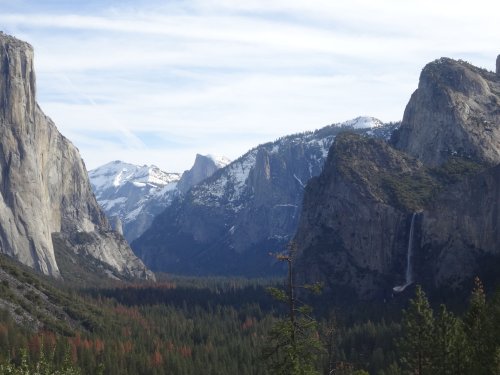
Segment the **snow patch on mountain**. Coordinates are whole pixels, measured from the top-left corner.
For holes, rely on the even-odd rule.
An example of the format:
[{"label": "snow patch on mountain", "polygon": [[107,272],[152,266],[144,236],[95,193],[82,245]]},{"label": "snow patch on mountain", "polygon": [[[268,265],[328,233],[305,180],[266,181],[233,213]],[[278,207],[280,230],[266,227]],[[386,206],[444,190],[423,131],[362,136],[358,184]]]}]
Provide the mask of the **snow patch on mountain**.
[{"label": "snow patch on mountain", "polygon": [[338,125],[346,127],[351,127],[355,129],[360,129],[375,128],[380,127],[384,125],[381,121],[373,117],[363,116],[361,116],[344,122]]},{"label": "snow patch on mountain", "polygon": [[217,155],[207,154],[209,155],[205,155],[209,158],[215,163],[218,168],[222,168],[230,164],[231,162],[232,161],[228,158],[222,155]]},{"label": "snow patch on mountain", "polygon": [[95,192],[97,197],[99,192],[103,192],[112,187],[118,188],[129,182],[140,188],[147,186],[156,187],[164,186],[180,179],[180,174],[176,173],[169,173],[164,171],[153,165],[144,165],[140,166],[127,163],[120,161],[113,161],[88,172]]},{"label": "snow patch on mountain", "polygon": [[229,159],[223,156],[207,156],[197,155],[195,163],[192,168],[181,175],[177,173],[168,173],[153,165],[136,165],[119,161],[114,161],[106,164],[89,172],[90,181],[99,204],[104,210],[108,218],[119,217],[121,221],[125,238],[130,242],[139,236],[148,228],[155,216],[162,212],[176,197],[180,197],[195,184],[210,176],[217,170],[230,163]]},{"label": "snow patch on mountain", "polygon": [[180,174],[166,172],[153,165],[136,165],[119,161],[113,161],[93,170],[89,171],[90,181],[99,204],[104,210],[108,218],[119,217],[122,223],[125,238],[130,242],[145,230],[154,216],[163,210],[174,199],[176,185],[180,178]]}]

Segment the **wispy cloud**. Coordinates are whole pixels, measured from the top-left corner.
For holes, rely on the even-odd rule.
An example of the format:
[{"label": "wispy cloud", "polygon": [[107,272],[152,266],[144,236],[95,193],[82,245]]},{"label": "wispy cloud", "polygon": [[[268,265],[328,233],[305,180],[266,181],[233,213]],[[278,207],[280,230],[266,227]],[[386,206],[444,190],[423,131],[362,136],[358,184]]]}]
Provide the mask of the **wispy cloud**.
[{"label": "wispy cloud", "polygon": [[492,70],[500,38],[495,11],[488,11],[489,1],[477,0],[473,7],[466,1],[381,1],[355,0],[347,2],[320,0],[258,0],[112,1],[90,0],[84,3],[24,0],[16,2],[0,1],[0,24],[4,30],[30,42],[35,47],[39,102],[58,126],[80,149],[90,168],[117,158],[140,163],[155,163],[169,170],[188,169],[196,153],[224,153],[234,159],[252,146],[293,132],[316,128],[364,114],[375,116],[387,121],[401,118],[406,103],[418,80],[418,74],[425,63],[443,55],[465,59]]}]

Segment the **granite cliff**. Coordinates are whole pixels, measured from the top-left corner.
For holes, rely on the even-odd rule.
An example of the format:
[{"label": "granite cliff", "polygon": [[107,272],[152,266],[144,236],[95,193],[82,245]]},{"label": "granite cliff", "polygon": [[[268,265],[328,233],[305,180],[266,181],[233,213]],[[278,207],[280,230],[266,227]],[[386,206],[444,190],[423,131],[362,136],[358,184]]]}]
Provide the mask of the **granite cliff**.
[{"label": "granite cliff", "polygon": [[229,159],[222,157],[217,158],[209,155],[203,155],[197,154],[192,168],[188,170],[184,171],[177,185],[177,189],[181,194],[185,194],[191,188],[214,174],[219,169],[224,167],[230,163]]},{"label": "granite cliff", "polygon": [[[117,277],[153,277],[142,263],[132,252],[122,237],[113,231],[98,205],[92,192],[84,164],[77,149],[65,137],[60,134],[52,121],[42,112],[35,99],[36,86],[33,65],[33,51],[32,46],[0,32],[0,251],[17,259],[23,263],[44,273],[58,277],[60,272],[53,244],[78,244],[72,248],[75,253],[91,257],[109,266]],[[86,234],[85,241],[79,241],[81,234]]]},{"label": "granite cliff", "polygon": [[[305,280],[324,281],[338,296],[362,299],[385,298],[394,293],[393,287],[414,283],[424,284],[429,290],[448,289],[457,292],[477,274],[487,281],[498,281],[497,271],[500,264],[500,194],[500,171],[499,167],[500,125],[499,76],[459,61],[440,59],[426,66],[422,71],[419,86],[407,105],[401,127],[393,133],[390,144],[349,134],[338,136],[330,151],[322,174],[310,182],[306,190],[300,224],[295,239],[298,248],[297,261],[299,277]],[[412,277],[408,280],[409,266]]]},{"label": "granite cliff", "polygon": [[405,110],[401,127],[393,136],[391,142],[395,147],[419,159],[427,165],[436,166],[444,163],[451,157],[460,157],[493,165],[500,163],[500,88],[499,75],[476,67],[468,63],[445,58],[441,58],[427,65],[421,73],[418,89],[414,92]]}]

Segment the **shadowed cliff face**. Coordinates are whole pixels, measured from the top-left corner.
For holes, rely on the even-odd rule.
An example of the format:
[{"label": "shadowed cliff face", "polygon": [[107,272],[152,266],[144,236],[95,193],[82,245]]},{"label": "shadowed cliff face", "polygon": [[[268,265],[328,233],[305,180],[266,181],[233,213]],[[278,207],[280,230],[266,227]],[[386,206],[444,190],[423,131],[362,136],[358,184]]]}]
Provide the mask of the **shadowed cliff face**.
[{"label": "shadowed cliff face", "polygon": [[418,88],[413,94],[406,108],[400,129],[394,133],[391,142],[398,149],[418,158],[426,165],[435,166],[443,164],[451,157],[457,156],[494,165],[500,163],[500,78],[497,74],[480,69],[464,62],[443,58],[427,65],[422,71]]},{"label": "shadowed cliff face", "polygon": [[428,65],[423,71],[418,90],[413,94],[406,109],[403,124],[393,135],[391,142],[398,150],[385,143],[349,134],[338,136],[330,151],[323,173],[308,184],[296,240],[298,247],[297,271],[299,276],[307,281],[325,281],[335,294],[361,299],[371,299],[389,296],[394,286],[403,284],[406,271],[411,218],[416,211],[412,264],[413,281],[433,290],[445,288],[459,292],[464,283],[478,275],[492,284],[499,281],[498,270],[500,262],[500,121],[499,80],[494,74],[451,59],[442,59]]},{"label": "shadowed cliff face", "polygon": [[[443,191],[436,199],[424,212],[422,216],[421,238],[418,243],[421,250],[422,264],[420,272],[423,279],[433,285],[458,288],[463,280],[478,275],[489,284],[493,285],[499,278],[498,272],[500,265],[500,164],[482,172],[469,177]],[[426,273],[425,267],[430,271]]]},{"label": "shadowed cliff face", "polygon": [[117,272],[131,276],[146,277],[146,269],[127,246],[118,245],[110,228],[91,191],[85,167],[76,148],[60,134],[51,120],[45,116],[35,101],[35,75],[33,69],[33,50],[30,45],[4,34],[0,34],[0,220],[0,251],[16,258],[23,263],[50,275],[58,276],[59,272],[52,241],[52,234],[58,233],[63,236],[79,232],[93,233],[94,239],[91,244],[83,250],[106,263],[110,263]]},{"label": "shadowed cliff face", "polygon": [[298,243],[297,266],[299,276],[307,281],[324,281],[334,290],[340,289],[364,299],[386,294],[404,278],[406,246],[408,242],[407,229],[410,224],[412,210],[420,209],[425,196],[412,199],[405,197],[405,190],[412,185],[424,185],[433,182],[423,165],[417,160],[389,147],[385,142],[362,137],[347,133],[338,136],[330,151],[323,173],[309,183],[306,190],[300,224],[294,240]]}]

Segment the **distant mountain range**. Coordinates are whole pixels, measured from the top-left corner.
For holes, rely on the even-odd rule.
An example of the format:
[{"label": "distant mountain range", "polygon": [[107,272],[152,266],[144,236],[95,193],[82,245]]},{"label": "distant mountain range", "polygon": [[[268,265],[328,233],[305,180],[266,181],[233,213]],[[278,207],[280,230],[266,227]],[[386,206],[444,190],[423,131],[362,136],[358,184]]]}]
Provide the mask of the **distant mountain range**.
[{"label": "distant mountain range", "polygon": [[193,167],[182,174],[165,172],[153,165],[138,166],[120,161],[113,161],[88,172],[90,181],[98,202],[108,217],[114,223],[118,217],[121,223],[124,237],[130,242],[142,234],[150,225],[154,217],[165,209],[175,197],[186,192],[192,186],[213,174],[218,169],[228,164],[229,160],[224,157],[207,156],[197,155]]},{"label": "distant mountain range", "polygon": [[131,245],[138,256],[156,271],[202,275],[212,274],[262,276],[282,271],[275,267],[268,252],[279,250],[294,235],[298,221],[305,187],[310,179],[320,173],[329,150],[337,134],[350,130],[369,137],[388,139],[398,124],[384,124],[375,118],[360,117],[344,123],[331,125],[315,131],[292,135],[256,147],[189,190],[184,196],[176,197],[164,211],[156,217],[151,227]]}]

